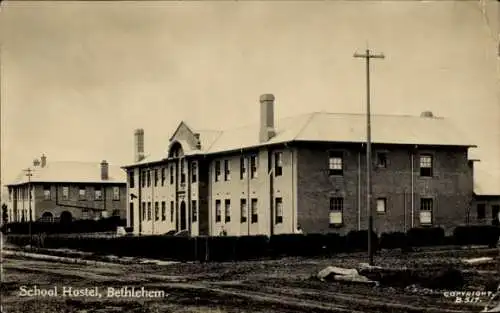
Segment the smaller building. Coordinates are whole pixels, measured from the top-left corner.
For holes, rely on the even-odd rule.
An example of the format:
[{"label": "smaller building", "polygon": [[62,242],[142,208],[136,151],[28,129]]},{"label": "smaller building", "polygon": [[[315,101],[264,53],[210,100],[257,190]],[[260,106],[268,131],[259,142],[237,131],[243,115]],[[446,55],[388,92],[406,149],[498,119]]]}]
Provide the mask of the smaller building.
[{"label": "smaller building", "polygon": [[495,225],[499,225],[500,203],[500,170],[495,170],[491,169],[487,170],[480,165],[474,165],[474,204],[476,219],[478,224]]},{"label": "smaller building", "polygon": [[6,185],[8,189],[8,222],[31,221],[44,221],[48,222],[65,221],[70,221],[82,219],[91,219],[95,220],[112,216],[119,216],[124,220],[126,205],[126,177],[120,167],[110,165],[105,161],[92,163],[84,162],[47,162],[47,157],[43,154],[41,159],[34,161],[32,166],[22,171],[14,182]]}]

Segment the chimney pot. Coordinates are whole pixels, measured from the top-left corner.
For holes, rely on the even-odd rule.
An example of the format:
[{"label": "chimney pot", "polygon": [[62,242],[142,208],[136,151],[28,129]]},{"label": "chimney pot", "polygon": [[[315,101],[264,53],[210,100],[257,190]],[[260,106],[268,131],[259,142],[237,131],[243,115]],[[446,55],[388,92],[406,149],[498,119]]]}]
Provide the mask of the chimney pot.
[{"label": "chimney pot", "polygon": [[100,165],[101,165],[101,179],[104,180],[108,180],[109,178],[109,165],[106,160],[103,160]]},{"label": "chimney pot", "polygon": [[34,167],[38,167],[40,164],[40,160],[36,159],[33,160],[33,165]]},{"label": "chimney pot", "polygon": [[41,162],[40,166],[43,168],[46,166],[47,158],[45,155],[46,154],[42,154],[41,158]]},{"label": "chimney pot", "polygon": [[275,98],[273,94],[262,94],[260,97],[260,127],[259,136],[260,142],[266,142],[275,135],[274,122],[274,104]]}]

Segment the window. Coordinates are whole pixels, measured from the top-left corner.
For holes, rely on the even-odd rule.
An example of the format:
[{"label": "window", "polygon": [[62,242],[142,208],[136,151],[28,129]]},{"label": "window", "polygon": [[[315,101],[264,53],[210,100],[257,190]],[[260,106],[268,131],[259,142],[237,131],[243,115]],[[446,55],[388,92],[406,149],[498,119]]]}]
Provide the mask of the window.
[{"label": "window", "polygon": [[247,209],[247,200],[245,199],[240,199],[240,209],[241,223],[246,223],[247,221],[248,214]]},{"label": "window", "polygon": [[433,199],[431,198],[421,198],[420,207],[420,223],[424,225],[428,224],[426,225],[432,224],[433,201]]},{"label": "window", "polygon": [[162,215],[161,219],[162,221],[166,221],[166,203],[167,202],[163,201],[161,203],[161,217]]},{"label": "window", "polygon": [[430,155],[421,155],[420,158],[420,175],[422,176],[429,177],[433,176],[433,163],[432,156]]},{"label": "window", "polygon": [[250,163],[251,177],[252,179],[257,177],[258,161],[257,155],[252,155],[250,158]]},{"label": "window", "polygon": [[221,200],[216,200],[215,203],[215,222],[220,222],[221,220]]},{"label": "window", "polygon": [[477,219],[480,220],[484,220],[486,216],[486,205],[484,204],[477,204]]},{"label": "window", "polygon": [[159,177],[158,176],[158,171],[156,168],[154,171],[154,186],[156,187],[158,184]]},{"label": "window", "polygon": [[62,189],[62,199],[64,200],[68,200],[69,198],[69,187],[65,186]]},{"label": "window", "polygon": [[113,187],[113,200],[120,200],[120,191],[119,187]]},{"label": "window", "polygon": [[90,211],[89,209],[82,209],[82,219],[89,219],[91,218]]},{"label": "window", "polygon": [[166,168],[162,168],[161,171],[161,186],[164,186],[165,185],[166,177]]},{"label": "window", "polygon": [[192,222],[197,222],[198,217],[197,208],[197,202],[196,200],[192,200],[192,205],[191,203],[192,209],[191,207],[192,211]]},{"label": "window", "polygon": [[102,189],[100,187],[96,187],[94,190],[95,198],[95,200],[102,200]]},{"label": "window", "polygon": [[86,191],[85,187],[80,187],[79,190],[79,200],[86,200]]},{"label": "window", "polygon": [[220,181],[221,171],[221,165],[219,160],[218,160],[216,161],[215,162],[215,182]]},{"label": "window", "polygon": [[337,227],[342,225],[343,223],[343,215],[344,199],[341,197],[333,197],[331,198],[330,199],[330,206],[329,221],[330,227]]},{"label": "window", "polygon": [[184,184],[186,179],[185,170],[185,163],[184,159],[181,159],[180,162],[180,180],[181,184]]},{"label": "window", "polygon": [[151,171],[149,170],[148,169],[146,173],[147,177],[147,187],[150,187],[151,185]]},{"label": "window", "polygon": [[159,204],[156,200],[155,205],[155,221],[159,221],[160,219]]},{"label": "window", "polygon": [[225,222],[230,222],[231,220],[231,214],[230,209],[231,211],[231,206],[230,199],[226,199],[225,202]]},{"label": "window", "polygon": [[174,184],[174,166],[172,165],[171,164],[169,169],[170,175],[170,183],[171,185]]},{"label": "window", "polygon": [[251,223],[257,223],[258,221],[258,204],[257,199],[251,199]]},{"label": "window", "polygon": [[343,154],[340,152],[336,152],[332,151],[330,152],[329,153],[329,175],[343,175]]},{"label": "window", "polygon": [[152,220],[152,211],[151,202],[147,202],[147,215],[148,221]]},{"label": "window", "polygon": [[386,212],[386,208],[387,202],[386,198],[378,198],[376,203],[376,207],[377,213],[384,213]]},{"label": "window", "polygon": [[282,198],[275,198],[275,223],[278,224],[283,223],[283,209]]},{"label": "window", "polygon": [[196,183],[197,181],[197,162],[195,161],[194,160],[191,164],[191,181],[192,183]]},{"label": "window", "polygon": [[174,201],[171,201],[170,204],[170,220],[173,224],[174,220],[175,210],[175,205]]},{"label": "window", "polygon": [[128,170],[128,178],[129,186],[130,188],[134,188],[135,184],[134,177],[134,170],[130,170],[129,172]]},{"label": "window", "polygon": [[246,176],[246,168],[245,159],[242,155],[240,158],[240,179],[244,179]]},{"label": "window", "polygon": [[377,153],[377,167],[382,168],[386,168],[387,166],[387,154],[382,152],[378,152],[380,153]]},{"label": "window", "polygon": [[[44,186],[44,199],[47,200],[51,200],[51,193],[50,186]],[[11,194],[9,191],[9,195]]]},{"label": "window", "polygon": [[144,171],[140,171],[140,175],[141,187],[143,187],[143,189],[146,185],[146,175]]},{"label": "window", "polygon": [[229,181],[231,179],[230,166],[230,161],[228,160],[224,160],[224,179],[225,181]]},{"label": "window", "polygon": [[282,174],[282,161],[283,153],[281,152],[276,152],[274,155],[275,166],[274,171],[275,176],[281,176]]},{"label": "window", "polygon": [[142,219],[143,221],[146,220],[147,216],[146,206],[146,202],[142,202]]}]

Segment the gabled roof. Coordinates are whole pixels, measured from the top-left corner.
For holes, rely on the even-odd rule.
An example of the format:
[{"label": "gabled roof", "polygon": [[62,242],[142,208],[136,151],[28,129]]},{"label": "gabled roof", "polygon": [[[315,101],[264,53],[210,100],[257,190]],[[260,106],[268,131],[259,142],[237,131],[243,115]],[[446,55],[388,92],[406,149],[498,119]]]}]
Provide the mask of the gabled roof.
[{"label": "gabled roof", "polygon": [[[267,145],[297,141],[336,142],[362,143],[366,141],[366,114],[314,112],[280,119],[276,121],[275,126],[276,135],[268,141],[263,143],[259,142],[259,125],[255,124],[222,131],[193,131],[200,133],[201,149],[196,151],[191,151],[186,154],[214,154]],[[475,147],[455,125],[445,118],[435,117],[426,117],[402,115],[372,115],[371,121],[372,131],[372,142],[384,144],[404,144]],[[164,147],[164,153],[160,155],[151,155],[146,159],[135,165],[158,161],[166,158],[168,147]]]},{"label": "gabled roof", "polygon": [[[120,167],[108,164],[108,172],[109,180],[101,180],[101,167],[100,162],[87,162],[65,161],[58,162],[56,161],[48,161],[45,167],[35,166],[28,167],[32,170],[31,182],[50,183],[115,183],[126,183],[126,175]],[[15,180],[6,186],[18,185],[28,183],[28,178],[25,171],[22,171]]]}]

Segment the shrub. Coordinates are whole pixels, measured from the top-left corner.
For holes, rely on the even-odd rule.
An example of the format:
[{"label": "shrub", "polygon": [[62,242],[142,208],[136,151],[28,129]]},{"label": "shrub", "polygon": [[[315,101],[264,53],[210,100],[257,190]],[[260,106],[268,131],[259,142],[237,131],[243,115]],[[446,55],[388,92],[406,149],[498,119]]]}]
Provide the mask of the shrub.
[{"label": "shrub", "polygon": [[[346,236],[346,243],[348,251],[367,251],[368,247],[368,230],[360,230],[358,231],[350,231]],[[376,251],[378,248],[378,237],[376,233],[372,232],[371,238],[373,251]]]},{"label": "shrub", "polygon": [[382,233],[381,237],[380,238],[380,248],[383,249],[401,249],[406,250],[408,247],[408,242],[406,233],[402,232],[393,232],[389,233]]},{"label": "shrub", "polygon": [[487,245],[491,247],[496,246],[500,233],[499,227],[491,225],[473,225],[469,226],[459,226],[454,229],[453,235],[454,243],[458,245]]},{"label": "shrub", "polygon": [[443,245],[445,242],[445,233],[443,228],[437,227],[421,227],[417,228],[413,228],[408,231],[407,234],[408,245],[412,247],[434,246]]},{"label": "shrub", "polygon": [[271,235],[269,242],[271,253],[274,257],[285,256],[299,256],[304,254],[305,235],[301,234],[280,234],[276,235]]}]

